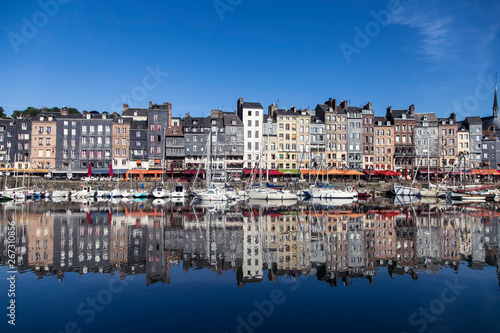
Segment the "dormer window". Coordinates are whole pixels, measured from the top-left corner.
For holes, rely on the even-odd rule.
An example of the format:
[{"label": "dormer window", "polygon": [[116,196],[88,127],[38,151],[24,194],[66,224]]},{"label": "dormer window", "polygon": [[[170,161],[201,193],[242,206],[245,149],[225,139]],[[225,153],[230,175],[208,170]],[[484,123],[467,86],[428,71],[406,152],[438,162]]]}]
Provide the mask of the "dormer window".
[{"label": "dormer window", "polygon": [[121,119],[118,119],[118,123],[122,124],[123,123],[123,119],[119,118]]},{"label": "dormer window", "polygon": [[138,111],[134,111],[134,116],[138,116]]},{"label": "dormer window", "polygon": [[53,119],[53,117],[48,117],[48,121],[52,121]]},{"label": "dormer window", "polygon": [[406,119],[406,114],[402,114],[401,118],[404,119]]},{"label": "dormer window", "polygon": [[44,118],[42,115],[40,118],[39,116],[39,121],[43,121],[44,119]]}]

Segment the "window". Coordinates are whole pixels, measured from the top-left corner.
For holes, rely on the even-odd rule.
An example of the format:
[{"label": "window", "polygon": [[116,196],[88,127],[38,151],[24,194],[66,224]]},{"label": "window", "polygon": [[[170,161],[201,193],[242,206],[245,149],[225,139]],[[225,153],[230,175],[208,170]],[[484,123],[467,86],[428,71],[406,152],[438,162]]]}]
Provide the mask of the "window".
[{"label": "window", "polygon": [[157,121],[158,119],[158,114],[153,114],[153,120]]},{"label": "window", "polygon": [[251,132],[250,129],[247,133],[247,138],[251,138],[252,136],[251,137]]},{"label": "window", "polygon": [[115,134],[119,134],[120,132],[120,128],[116,127],[115,130]]},{"label": "window", "polygon": [[126,145],[127,143],[127,139],[126,138],[122,138],[122,145]]},{"label": "window", "polygon": [[94,158],[95,156],[95,155],[94,151],[89,151],[89,158]]},{"label": "window", "polygon": [[43,138],[39,138],[38,143],[38,145],[43,146]]},{"label": "window", "polygon": [[91,125],[90,128],[90,133],[94,133],[95,131],[95,126]]},{"label": "window", "polygon": [[50,145],[51,143],[51,138],[46,138],[46,145]]},{"label": "window", "polygon": [[43,126],[40,126],[39,128],[39,132],[42,133],[43,133],[44,129]]},{"label": "window", "polygon": [[159,123],[157,126],[157,131],[161,131],[161,126]]},{"label": "window", "polygon": [[102,151],[98,150],[100,151],[97,151],[97,158],[102,158]]},{"label": "window", "polygon": [[119,154],[119,149],[115,149],[115,156],[118,156]]},{"label": "window", "polygon": [[255,150],[259,150],[259,142],[255,142]]},{"label": "window", "polygon": [[127,154],[127,150],[124,148],[122,148],[122,156],[126,156]]},{"label": "window", "polygon": [[87,156],[87,152],[86,151],[82,151],[82,158],[86,158]]}]

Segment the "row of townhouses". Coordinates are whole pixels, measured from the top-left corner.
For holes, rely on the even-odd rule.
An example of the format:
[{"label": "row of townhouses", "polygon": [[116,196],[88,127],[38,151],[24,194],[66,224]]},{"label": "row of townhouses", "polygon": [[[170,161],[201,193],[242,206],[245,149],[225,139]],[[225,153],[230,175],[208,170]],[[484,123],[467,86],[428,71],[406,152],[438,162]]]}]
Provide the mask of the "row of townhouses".
[{"label": "row of townhouses", "polygon": [[125,103],[120,114],[116,112],[112,114],[85,111],[81,114],[69,114],[65,106],[57,113],[44,111],[33,117],[0,120],[0,169],[12,168],[34,172],[66,173],[70,167],[72,172],[86,172],[90,164],[95,173],[107,173],[111,164],[116,172],[125,172],[132,169],[163,170],[177,174],[193,174],[198,169],[210,168],[216,176],[238,176],[257,166],[280,170],[293,175],[301,169],[314,168],[392,170],[400,171],[422,167],[432,167],[447,171],[459,168],[496,168],[500,163],[500,118],[498,110],[497,93],[495,89],[492,117],[471,116],[457,122],[455,113],[446,118],[439,118],[433,113],[416,113],[414,105],[402,110],[387,108],[384,116],[375,116],[371,102],[362,107],[350,107],[347,101],[338,102],[332,98],[313,109],[281,109],[275,104],[270,105],[266,114],[260,103],[248,103],[239,98],[235,112],[212,111],[209,117],[192,117],[189,113],[182,118],[172,117],[171,103],[149,104],[148,108],[130,108]]}]

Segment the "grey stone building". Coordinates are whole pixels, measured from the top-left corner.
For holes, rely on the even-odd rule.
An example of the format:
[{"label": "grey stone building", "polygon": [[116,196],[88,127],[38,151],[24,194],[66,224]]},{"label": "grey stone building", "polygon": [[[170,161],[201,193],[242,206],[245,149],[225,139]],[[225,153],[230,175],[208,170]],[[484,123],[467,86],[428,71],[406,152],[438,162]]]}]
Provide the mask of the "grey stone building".
[{"label": "grey stone building", "polygon": [[244,145],[244,127],[241,120],[236,113],[223,113],[224,132],[225,132],[224,142],[226,170],[228,178],[235,178],[240,177],[243,171]]},{"label": "grey stone building", "polygon": [[206,122],[210,122],[208,118],[198,117],[191,117],[189,113],[184,117],[183,128],[185,143],[184,150],[186,170],[187,174],[194,174],[199,166],[200,162],[202,164],[206,163],[202,159],[205,154],[205,150],[209,136],[210,130],[209,124],[205,125]]},{"label": "grey stone building", "polygon": [[0,168],[12,167],[14,162],[17,161],[17,146],[13,138],[17,135],[16,126],[14,119],[0,119]]},{"label": "grey stone building", "polygon": [[[84,111],[80,123],[81,136],[80,141],[80,152],[79,157],[76,157],[75,162],[82,170],[88,169],[89,164],[92,165],[92,170],[93,174],[107,174],[112,163],[112,134],[113,119],[106,113],[100,114],[92,112],[88,113]],[[73,136],[78,138],[78,130],[71,128]],[[67,139],[69,140],[69,133]]]},{"label": "grey stone building", "polygon": [[80,169],[81,172],[86,172],[85,168],[81,164],[81,160],[82,154],[81,150],[82,134],[82,126],[84,118],[82,115],[71,114],[70,115],[62,109],[61,115],[57,117],[56,136],[56,151],[55,166],[56,170],[55,173],[67,173],[69,166],[71,166],[71,170],[76,172]]},{"label": "grey stone building", "polygon": [[434,113],[424,113],[420,114],[415,114],[415,147],[414,145],[415,152],[415,156],[418,160],[417,162],[419,167],[425,166],[425,167],[429,166],[434,168],[438,168],[438,120]]},{"label": "grey stone building", "polygon": [[362,169],[363,164],[362,153],[363,155],[362,144],[362,108],[348,107],[346,100],[339,105],[344,108],[346,112],[347,116],[347,161],[349,169]]},{"label": "grey stone building", "polygon": [[363,107],[362,112],[362,129],[363,169],[367,169],[373,167],[374,157],[374,111],[372,108],[372,103],[370,102]]},{"label": "grey stone building", "polygon": [[171,117],[172,107],[170,103],[163,103],[162,105],[152,104],[150,101],[148,112],[148,161],[149,169],[161,169],[166,167],[164,159],[165,157],[165,137],[168,127],[171,122]]},{"label": "grey stone building", "polygon": [[140,121],[132,120],[130,127],[130,156],[132,167],[143,168],[148,168],[148,132],[147,121]]},{"label": "grey stone building", "polygon": [[482,132],[483,124],[480,117],[476,116],[471,117],[466,117],[463,123],[468,128],[469,132],[470,146],[469,144],[470,150],[469,158],[470,164],[468,167],[473,168],[479,168],[482,163]]},{"label": "grey stone building", "polygon": [[483,130],[483,134],[481,146],[482,151],[481,154],[482,159],[482,163],[481,167],[487,169],[492,169],[490,168],[496,169],[499,162],[499,154],[498,150],[500,146],[500,138],[495,136],[495,132],[492,130]]},{"label": "grey stone building", "polygon": [[[311,149],[314,153],[325,155],[326,133],[325,122],[321,118],[317,116],[315,110],[310,110],[307,112],[311,115],[310,130],[311,134],[310,141]],[[301,158],[299,155],[299,162]]]},{"label": "grey stone building", "polygon": [[172,125],[168,127],[165,140],[166,140],[166,165],[167,175],[173,171],[175,175],[175,173],[184,173],[184,152],[185,140],[183,130],[181,125]]}]

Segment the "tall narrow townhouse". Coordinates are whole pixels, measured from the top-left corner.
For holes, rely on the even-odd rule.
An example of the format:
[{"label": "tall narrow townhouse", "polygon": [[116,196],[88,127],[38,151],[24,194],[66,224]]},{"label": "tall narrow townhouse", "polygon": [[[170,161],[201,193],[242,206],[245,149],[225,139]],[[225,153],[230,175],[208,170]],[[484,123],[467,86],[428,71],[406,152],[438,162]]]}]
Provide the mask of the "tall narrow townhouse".
[{"label": "tall narrow townhouse", "polygon": [[172,172],[179,175],[183,174],[185,169],[184,164],[184,151],[185,141],[184,134],[182,126],[182,120],[179,118],[172,118],[172,124],[168,127],[166,135],[166,166],[167,174],[172,174]]},{"label": "tall narrow townhouse", "polygon": [[375,146],[374,155],[375,161],[374,170],[393,170],[394,142],[394,126],[391,122],[384,117],[374,117],[374,148]]},{"label": "tall narrow townhouse", "polygon": [[63,107],[60,111],[60,115],[57,117],[56,146],[57,146],[56,153],[56,169],[55,173],[61,173],[59,174],[67,173],[69,168],[74,171],[82,168],[80,164],[81,152],[80,148],[81,146],[82,123],[83,117],[79,114],[69,114],[67,108]]},{"label": "tall narrow townhouse", "polygon": [[244,167],[252,169],[259,164],[262,151],[263,112],[262,104],[258,103],[243,102],[243,98],[239,98],[237,104],[237,114],[243,123],[244,135]]},{"label": "tall narrow townhouse", "polygon": [[347,157],[347,115],[345,111],[342,107],[337,105],[336,99],[330,99],[323,104],[318,104],[316,108],[316,114],[325,122],[326,142],[325,140],[326,154],[326,160],[329,168],[339,169],[348,168]]},{"label": "tall narrow townhouse", "polygon": [[353,107],[349,107],[347,101],[343,101],[340,106],[345,110],[347,117],[347,159],[348,165],[346,166],[350,169],[362,169],[363,161],[362,156],[363,152],[362,147],[362,108]]},{"label": "tall narrow townhouse", "polygon": [[363,159],[363,163],[362,165],[363,169],[373,169],[374,155],[374,111],[372,108],[372,103],[370,102],[363,107],[362,112],[362,139]]},{"label": "tall narrow townhouse", "polygon": [[278,149],[279,145],[278,140],[278,135],[277,122],[275,117],[276,115],[270,110],[269,114],[264,116],[263,138],[264,152],[263,160],[264,162],[264,166],[270,170],[276,170],[278,163]]},{"label": "tall narrow townhouse", "polygon": [[[278,170],[282,169],[284,172],[291,173],[296,173],[298,169],[297,148],[297,128],[302,126],[304,130],[304,142],[309,141],[310,122],[308,116],[304,116],[293,107],[286,110],[282,109],[275,110],[278,132]],[[303,123],[300,125],[299,115]]]},{"label": "tall narrow townhouse", "polygon": [[[313,156],[320,156],[323,162],[323,166],[325,169],[327,165],[326,154],[326,149],[325,145],[326,141],[326,129],[324,121],[316,115],[316,110],[308,110],[311,119],[310,124],[310,139],[311,149]],[[306,154],[303,153],[305,145],[302,141],[299,141],[298,143],[300,155],[299,157],[299,161],[301,165],[300,168],[308,168],[308,160],[305,159]],[[298,136],[298,140],[303,140],[302,139],[302,136]]]},{"label": "tall narrow townhouse", "polygon": [[[0,119],[0,169],[8,168],[13,166],[15,161],[19,161],[19,158],[17,154],[17,147],[13,139],[17,134],[17,127],[14,119]],[[24,157],[20,160],[23,161]]]},{"label": "tall narrow townhouse", "polygon": [[415,155],[418,160],[418,166],[427,169],[427,167],[437,168],[438,166],[439,151],[438,146],[438,120],[434,113],[423,113],[421,114],[415,114]]},{"label": "tall narrow townhouse", "polygon": [[227,113],[223,113],[225,137],[224,147],[225,151],[225,158],[227,178],[228,179],[240,178],[243,172],[244,144],[244,137],[243,124],[236,112],[232,113]]},{"label": "tall narrow townhouse", "polygon": [[165,160],[165,140],[167,129],[171,121],[172,106],[171,103],[164,103],[160,105],[153,104],[150,101],[148,111],[148,153],[148,161],[149,169],[166,169]]},{"label": "tall narrow townhouse", "polygon": [[395,134],[394,141],[395,148],[394,155],[394,166],[395,170],[404,174],[406,169],[413,170],[416,166],[414,146],[414,142],[415,110],[414,104],[410,106],[407,110],[393,110],[392,107],[388,107],[386,113],[386,119],[390,120],[394,125],[394,130]]},{"label": "tall narrow townhouse", "polygon": [[477,116],[471,117],[466,117],[464,123],[468,129],[469,133],[469,145],[470,149],[469,162],[470,163],[469,168],[480,168],[482,163],[482,159],[481,155],[482,151],[482,123],[481,118]]},{"label": "tall narrow townhouse", "polygon": [[[195,174],[200,164],[204,165],[206,160],[204,152],[207,146],[207,141],[209,138],[210,123],[205,126],[205,121],[210,118],[198,117],[191,117],[188,112],[185,116],[183,124],[183,129],[185,141],[184,153],[185,159],[186,174]],[[204,168],[200,172],[205,173]]]},{"label": "tall narrow townhouse", "polygon": [[129,108],[128,104],[124,104],[120,116],[125,119],[131,119],[130,132],[130,157],[128,169],[138,168],[137,169],[149,169],[148,160],[148,113],[148,109],[134,108]]},{"label": "tall narrow townhouse", "polygon": [[468,128],[464,125],[463,121],[458,123],[457,138],[458,151],[457,152],[457,159],[454,164],[458,168],[468,167],[469,163],[470,163],[469,159],[470,155],[469,140],[469,133]]},{"label": "tall narrow townhouse", "polygon": [[112,131],[113,134],[112,139],[112,152],[113,168],[116,173],[121,173],[122,175],[129,169],[130,153],[131,147],[130,132],[132,119],[128,118],[124,118],[116,114],[113,118]]},{"label": "tall narrow townhouse", "polygon": [[56,136],[57,130],[56,114],[47,112],[42,112],[32,118],[31,154],[31,165],[35,172],[47,172],[55,168],[56,146]]},{"label": "tall narrow townhouse", "polygon": [[438,163],[445,173],[451,171],[456,162],[458,165],[458,143],[457,139],[458,129],[459,126],[456,121],[456,117],[453,112],[448,118],[439,118],[439,145],[440,153],[439,157],[440,161]]},{"label": "tall narrow townhouse", "polygon": [[80,168],[85,170],[90,165],[92,168],[92,173],[96,175],[104,175],[108,174],[110,166],[112,162],[112,157],[111,153],[112,147],[112,139],[113,135],[112,130],[113,120],[106,112],[99,114],[96,112],[88,112],[84,111],[81,123],[81,143]]}]

